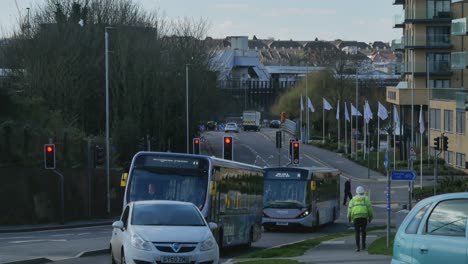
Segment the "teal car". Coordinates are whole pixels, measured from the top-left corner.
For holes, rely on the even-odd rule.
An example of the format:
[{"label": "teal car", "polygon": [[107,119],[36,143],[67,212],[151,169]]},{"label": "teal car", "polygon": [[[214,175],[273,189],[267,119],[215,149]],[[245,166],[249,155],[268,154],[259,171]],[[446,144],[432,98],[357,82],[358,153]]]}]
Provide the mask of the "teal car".
[{"label": "teal car", "polygon": [[413,264],[468,263],[468,246],[467,227],[468,205],[468,192],[454,193],[439,195],[427,198],[417,203],[404,219],[395,236],[394,242],[392,264]]}]

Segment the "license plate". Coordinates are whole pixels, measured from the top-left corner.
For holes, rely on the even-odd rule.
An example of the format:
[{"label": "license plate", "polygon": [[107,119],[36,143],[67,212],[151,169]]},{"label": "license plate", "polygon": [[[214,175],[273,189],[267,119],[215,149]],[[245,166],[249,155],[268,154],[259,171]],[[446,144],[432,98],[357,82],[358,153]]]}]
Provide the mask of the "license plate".
[{"label": "license plate", "polygon": [[190,258],[187,256],[162,256],[161,258],[161,262],[166,263],[190,263]]},{"label": "license plate", "polygon": [[276,225],[281,226],[288,226],[289,223],[287,222],[276,222]]}]

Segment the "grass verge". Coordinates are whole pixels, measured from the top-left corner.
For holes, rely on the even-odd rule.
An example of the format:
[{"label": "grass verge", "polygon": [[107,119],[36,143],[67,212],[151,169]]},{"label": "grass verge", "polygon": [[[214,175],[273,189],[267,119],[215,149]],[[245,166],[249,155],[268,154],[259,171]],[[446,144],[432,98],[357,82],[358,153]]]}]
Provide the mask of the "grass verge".
[{"label": "grass verge", "polygon": [[[321,237],[307,240],[291,244],[286,245],[276,248],[267,249],[259,251],[253,252],[240,258],[264,258],[287,257],[292,257],[301,256],[308,250],[320,244],[321,242],[347,236],[353,235],[355,231],[347,231],[339,233],[328,235]],[[380,230],[386,227],[374,227],[367,230],[367,231]]]},{"label": "grass verge", "polygon": [[283,259],[269,259],[267,260],[253,260],[240,262],[243,264],[296,264],[303,263],[295,260]]},{"label": "grass verge", "polygon": [[393,254],[393,246],[394,238],[396,233],[391,233],[390,236],[389,246],[387,249],[387,236],[384,236],[377,239],[369,246],[368,251],[369,254],[380,255],[385,255],[392,256]]}]

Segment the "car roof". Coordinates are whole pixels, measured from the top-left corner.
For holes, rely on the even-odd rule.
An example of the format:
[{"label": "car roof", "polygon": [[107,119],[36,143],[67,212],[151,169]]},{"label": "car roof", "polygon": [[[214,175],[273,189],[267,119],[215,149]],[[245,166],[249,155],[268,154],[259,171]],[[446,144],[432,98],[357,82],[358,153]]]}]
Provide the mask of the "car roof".
[{"label": "car roof", "polygon": [[444,200],[450,199],[463,198],[468,198],[468,192],[458,192],[456,193],[452,193],[442,194],[434,196],[429,197],[424,199],[423,201],[432,202]]},{"label": "car roof", "polygon": [[165,200],[143,200],[141,201],[135,201],[130,203],[133,204],[153,204],[170,205],[193,205],[192,203],[188,202],[179,201]]}]

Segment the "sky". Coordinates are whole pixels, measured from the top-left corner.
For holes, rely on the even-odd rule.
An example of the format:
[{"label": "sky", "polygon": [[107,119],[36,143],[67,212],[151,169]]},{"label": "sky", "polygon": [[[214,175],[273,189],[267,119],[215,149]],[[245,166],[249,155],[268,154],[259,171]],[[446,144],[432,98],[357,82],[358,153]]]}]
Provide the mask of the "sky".
[{"label": "sky", "polygon": [[[282,40],[313,40],[317,38],[321,40],[355,40],[367,42],[380,41],[389,42],[402,36],[402,30],[392,28],[393,16],[403,12],[401,5],[392,5],[394,0],[279,0],[133,0],[144,9],[151,12],[156,11],[168,19],[175,20],[187,17],[197,19],[202,18],[208,21],[209,25],[207,36],[215,38],[223,38],[227,36],[248,36],[250,40],[254,35],[262,39],[271,38]],[[28,6],[33,13],[35,7],[44,3],[45,0],[0,0],[0,35],[11,32],[17,26],[20,15],[26,15]]]}]

